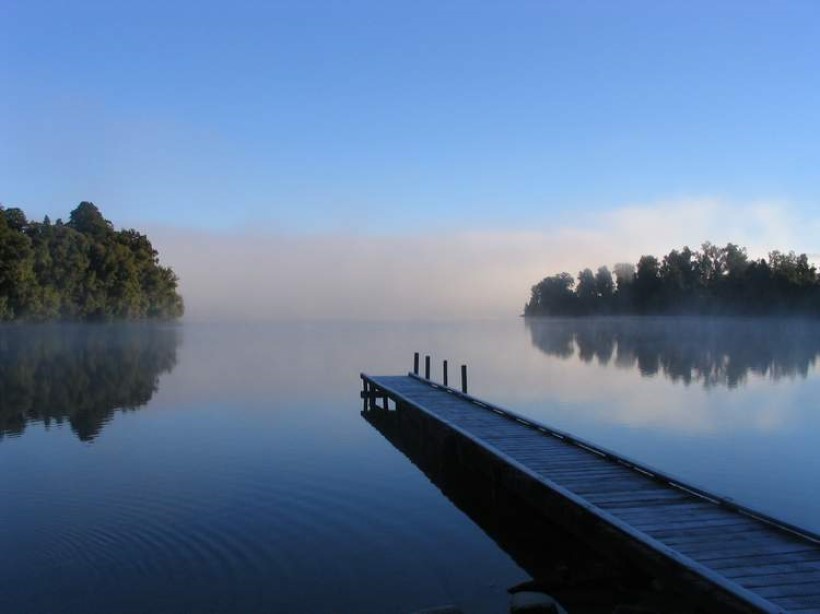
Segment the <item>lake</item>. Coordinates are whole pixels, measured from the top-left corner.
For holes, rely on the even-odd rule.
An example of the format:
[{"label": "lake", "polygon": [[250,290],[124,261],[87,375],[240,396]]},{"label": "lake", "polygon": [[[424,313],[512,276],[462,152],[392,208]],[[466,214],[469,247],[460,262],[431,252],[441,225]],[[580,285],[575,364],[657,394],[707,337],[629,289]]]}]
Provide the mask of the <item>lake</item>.
[{"label": "lake", "polygon": [[414,351],[433,356],[433,379],[440,378],[440,360],[469,365],[470,392],[815,532],[820,530],[819,378],[820,324],[811,321],[672,318],[616,318],[511,320],[449,323],[333,323],[0,326],[0,578],[0,612],[399,612],[452,603],[469,612],[505,612],[508,588],[530,578],[519,555],[477,520],[488,511],[468,493],[449,490],[361,416],[359,373],[396,374],[410,370]]}]

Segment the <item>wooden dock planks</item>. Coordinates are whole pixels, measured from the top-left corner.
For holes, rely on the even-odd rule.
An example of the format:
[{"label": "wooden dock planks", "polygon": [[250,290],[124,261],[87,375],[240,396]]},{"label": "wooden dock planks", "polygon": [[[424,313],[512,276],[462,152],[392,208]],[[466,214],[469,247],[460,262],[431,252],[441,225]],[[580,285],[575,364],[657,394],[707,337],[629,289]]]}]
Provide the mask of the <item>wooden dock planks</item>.
[{"label": "wooden dock planks", "polygon": [[366,398],[387,398],[416,408],[493,455],[501,464],[536,479],[541,487],[596,515],[616,531],[640,543],[749,606],[752,611],[777,612],[820,612],[820,537],[746,509],[565,434],[533,422],[501,408],[415,376],[362,376]]}]

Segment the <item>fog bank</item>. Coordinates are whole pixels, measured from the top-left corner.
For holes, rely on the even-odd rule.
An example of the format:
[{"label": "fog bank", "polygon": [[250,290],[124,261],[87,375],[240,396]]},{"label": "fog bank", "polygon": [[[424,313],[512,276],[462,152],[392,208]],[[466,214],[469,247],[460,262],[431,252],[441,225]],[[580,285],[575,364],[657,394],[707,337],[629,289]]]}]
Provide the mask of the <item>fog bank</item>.
[{"label": "fog bank", "polygon": [[741,206],[706,199],[672,201],[649,206],[627,207],[603,214],[579,214],[576,221],[552,228],[399,235],[336,234],[303,236],[268,234],[259,229],[218,233],[162,228],[148,230],[162,261],[178,273],[189,320],[227,319],[264,320],[301,319],[440,319],[505,317],[520,314],[532,284],[548,275],[565,270],[575,275],[580,269],[623,261],[635,262],[644,253],[660,256],[685,244],[695,248],[707,239],[720,245],[730,241],[747,247],[751,257],[763,256],[772,249],[816,252],[811,237],[817,235],[818,223],[795,218],[785,205],[766,203]]}]

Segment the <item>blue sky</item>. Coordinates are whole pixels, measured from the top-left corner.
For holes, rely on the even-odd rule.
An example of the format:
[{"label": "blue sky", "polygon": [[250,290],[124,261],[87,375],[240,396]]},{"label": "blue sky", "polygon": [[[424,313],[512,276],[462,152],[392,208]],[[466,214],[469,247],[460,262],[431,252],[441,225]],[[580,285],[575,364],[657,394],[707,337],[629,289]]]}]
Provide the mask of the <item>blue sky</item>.
[{"label": "blue sky", "polygon": [[533,283],[549,274],[622,261],[708,240],[746,244],[754,257],[773,249],[796,249],[818,257],[820,180],[820,2],[523,1],[303,2],[55,2],[2,0],[0,9],[0,203],[24,208],[32,218],[65,216],[81,200],[93,200],[116,225],[143,229],[180,276],[190,318],[400,318],[503,317],[519,313]]},{"label": "blue sky", "polygon": [[94,200],[115,223],[220,230],[264,226],[289,234],[325,232],[408,232],[455,227],[521,229],[569,223],[581,211],[590,215],[629,205],[706,196],[738,203],[775,199],[808,213],[818,203],[820,148],[820,5],[816,2],[323,2],[48,2],[7,0],[0,5],[0,201],[37,214],[65,215],[80,199]]}]

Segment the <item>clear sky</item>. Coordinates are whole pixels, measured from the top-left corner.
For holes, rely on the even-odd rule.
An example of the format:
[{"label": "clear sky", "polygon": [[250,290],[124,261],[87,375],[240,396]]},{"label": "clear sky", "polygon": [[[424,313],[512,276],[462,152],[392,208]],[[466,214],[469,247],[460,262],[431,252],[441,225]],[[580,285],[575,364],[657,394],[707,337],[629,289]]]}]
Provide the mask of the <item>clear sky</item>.
[{"label": "clear sky", "polygon": [[[681,214],[707,200],[728,216],[766,209],[776,221],[793,220],[798,233],[820,204],[820,2],[708,1],[371,2],[154,2],[1,0],[0,15],[0,203],[21,207],[33,216],[65,216],[80,200],[93,200],[114,223],[188,237],[267,234],[281,238],[422,236],[461,233],[581,232],[625,211],[672,211]],[[680,239],[695,244],[707,239],[698,229]],[[746,239],[769,245],[752,230]],[[806,244],[781,247],[820,251]]]}]

